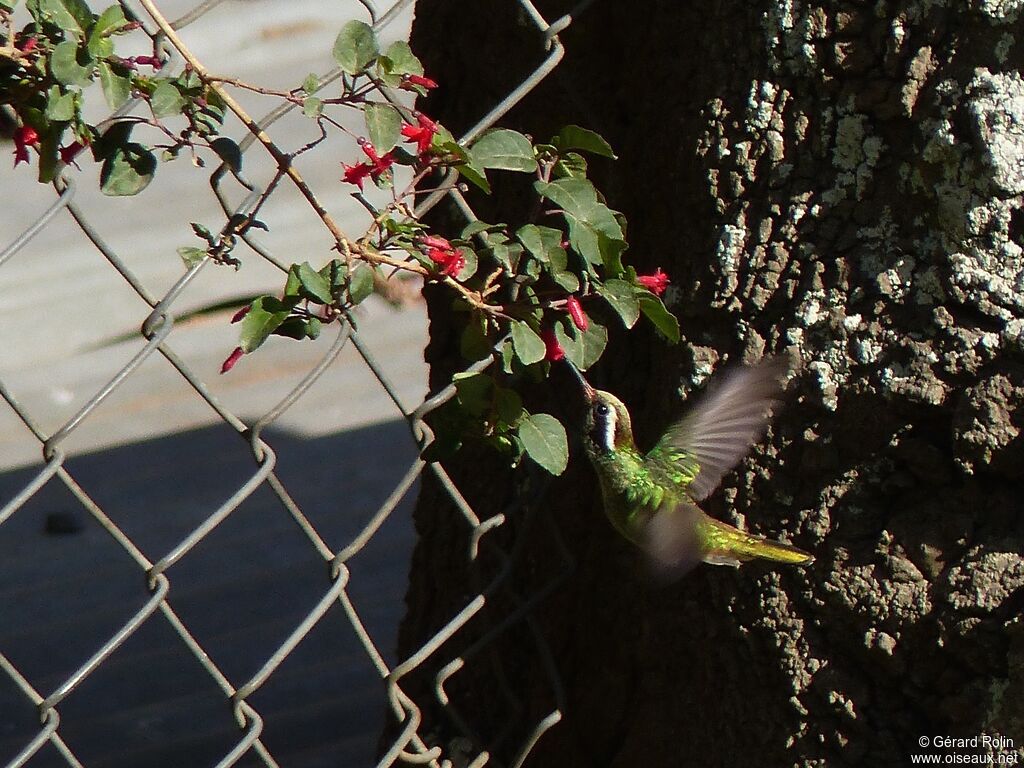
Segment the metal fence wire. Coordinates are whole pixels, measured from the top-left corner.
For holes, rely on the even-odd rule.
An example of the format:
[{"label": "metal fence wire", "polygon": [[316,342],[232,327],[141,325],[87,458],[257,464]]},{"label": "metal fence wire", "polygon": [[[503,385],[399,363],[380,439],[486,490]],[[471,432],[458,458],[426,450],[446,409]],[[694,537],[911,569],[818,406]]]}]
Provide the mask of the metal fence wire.
[{"label": "metal fence wire", "polygon": [[[31,765],[83,766],[61,715],[62,706],[84,688],[102,685],[101,674],[123,644],[146,635],[145,629],[159,623],[200,667],[224,717],[233,718],[237,737],[215,765],[279,766],[264,736],[268,724],[259,711],[257,691],[276,675],[328,613],[341,607],[364,652],[350,663],[373,666],[398,735],[382,747],[378,767],[404,763],[436,766],[499,764],[487,746],[506,738],[501,753],[513,756],[508,765],[522,766],[543,734],[561,720],[562,687],[542,635],[532,629],[530,610],[550,589],[526,596],[513,595],[508,582],[515,542],[505,542],[508,552],[498,553],[504,566],[488,583],[467,586],[466,604],[416,652],[390,666],[379,646],[394,639],[371,637],[363,617],[375,607],[354,603],[351,587],[361,577],[352,559],[367,547],[424,471],[434,473],[469,527],[471,546],[464,556],[473,562],[483,539],[519,509],[484,515],[470,507],[441,465],[416,458],[365,526],[340,549],[331,549],[313,521],[317,516],[302,509],[277,473],[278,452],[264,433],[287,409],[300,406],[307,391],[330,368],[346,345],[353,345],[407,424],[417,453],[433,439],[425,417],[456,394],[451,385],[415,404],[404,403],[357,329],[345,322],[328,352],[276,406],[249,424],[225,408],[174,348],[174,310],[207,260],[188,271],[163,295],[152,295],[142,278],[103,240],[101,223],[92,221],[77,204],[74,180],[63,175],[55,181],[56,200],[0,252],[0,269],[55,218],[70,215],[95,248],[97,258],[104,259],[151,308],[139,331],[146,344],[108,381],[102,384],[74,416],[53,432],[43,431],[40,415],[23,406],[0,377],[0,397],[38,441],[43,464],[31,470],[30,480],[12,498],[0,498],[0,534],[48,484],[61,484],[137,569],[138,580],[122,591],[134,595],[133,613],[58,684],[40,687],[38,674],[24,673],[3,651],[4,607],[0,604],[0,671],[39,715],[35,725],[0,716],[0,733],[29,733],[17,754],[0,754],[9,768]],[[68,438],[152,356],[162,356],[177,371],[196,398],[200,398],[248,445],[252,472],[235,493],[211,510],[168,551],[153,561],[96,498],[102,494],[88,493],[67,465],[75,451],[65,448]],[[228,661],[206,647],[176,604],[175,569],[251,496],[270,490],[279,514],[297,523],[309,545],[326,564],[317,602],[248,679],[231,679],[224,669]],[[471,713],[454,711],[444,687],[504,632],[516,624],[529,628],[538,662],[547,672],[551,710],[535,721],[513,723],[529,709],[511,700],[508,734],[477,734]],[[519,4],[543,45],[544,55],[525,79],[459,140],[467,146],[558,67],[565,51],[558,37],[588,3],[549,23],[529,0],[508,0]],[[468,652],[458,658],[440,658],[439,649],[478,615],[498,590],[510,611],[483,631]],[[223,165],[214,171],[210,181],[224,217],[242,215],[265,191],[236,175],[250,193],[239,207],[231,208],[222,187],[228,171]],[[181,66],[181,59],[154,18],[132,0],[120,0],[126,11],[141,19],[148,35],[172,57],[167,66]],[[423,725],[427,709],[449,718],[453,730],[465,738],[435,745]],[[405,676],[429,669],[435,678],[433,699],[417,702],[402,688]],[[377,30],[391,23],[412,0],[401,0],[380,14],[368,0],[360,0]],[[425,198],[415,213],[421,215],[449,195],[469,219],[476,218],[456,189]],[[219,0],[207,0],[172,24],[175,30],[199,23]],[[274,125],[291,107],[287,105],[268,113],[257,125],[274,141]],[[280,267],[288,262],[247,239],[253,253]],[[239,144],[243,152],[262,152],[252,130]],[[298,737],[316,745],[315,727],[297,723]],[[344,504],[344,478],[338,478],[338,504]],[[344,722],[324,725],[332,731],[345,728]],[[321,226],[310,208],[310,226]],[[334,71],[323,76],[325,82],[339,75]],[[148,684],[141,684],[143,704]],[[495,696],[515,697],[507,690]]]}]

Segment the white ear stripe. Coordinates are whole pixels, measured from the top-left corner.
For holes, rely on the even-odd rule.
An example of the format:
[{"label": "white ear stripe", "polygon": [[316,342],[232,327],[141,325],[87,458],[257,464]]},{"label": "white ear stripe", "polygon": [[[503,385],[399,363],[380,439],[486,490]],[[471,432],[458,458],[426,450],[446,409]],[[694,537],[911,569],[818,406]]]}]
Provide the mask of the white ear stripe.
[{"label": "white ear stripe", "polygon": [[603,418],[603,448],[608,451],[614,450],[614,439],[616,426],[618,415],[614,408],[609,407],[609,413]]}]

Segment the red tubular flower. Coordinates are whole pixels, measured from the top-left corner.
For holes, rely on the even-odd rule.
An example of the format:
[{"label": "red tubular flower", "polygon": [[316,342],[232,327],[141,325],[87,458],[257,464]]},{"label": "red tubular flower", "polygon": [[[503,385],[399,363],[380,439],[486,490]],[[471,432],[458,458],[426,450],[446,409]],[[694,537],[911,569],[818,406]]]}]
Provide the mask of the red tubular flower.
[{"label": "red tubular flower", "polygon": [[381,158],[378,154],[373,144],[368,140],[362,138],[357,141],[364,154],[370,159],[371,163],[375,165],[381,162]]},{"label": "red tubular flower", "polygon": [[13,136],[13,140],[15,145],[14,155],[15,159],[14,168],[21,162],[29,162],[30,158],[28,147],[38,145],[39,139],[37,131],[32,127],[27,125],[23,125],[16,129]]},{"label": "red tubular flower", "polygon": [[555,362],[563,359],[565,355],[564,351],[558,341],[553,328],[542,329],[541,337],[545,345],[545,360]]},{"label": "red tubular flower", "polygon": [[357,185],[361,191],[363,188],[363,182],[366,177],[371,174],[373,170],[372,166],[362,163],[350,166],[343,163],[344,174],[343,181]]},{"label": "red tubular flower", "polygon": [[436,264],[440,267],[439,273],[445,276],[449,276],[455,278],[462,270],[465,266],[466,262],[465,257],[460,253],[451,249],[450,244],[447,249],[438,247],[430,248],[427,253],[428,257]]},{"label": "red tubular flower", "polygon": [[241,358],[245,354],[241,347],[236,347],[228,357],[222,364],[220,372],[222,374],[229,372]]},{"label": "red tubular flower", "polygon": [[420,126],[414,126],[410,124],[404,124],[401,129],[401,133],[407,140],[416,142],[417,148],[417,153],[421,156],[429,152],[436,130],[436,126],[431,128]]},{"label": "red tubular flower", "polygon": [[66,164],[70,164],[74,162],[74,158],[87,146],[81,142],[77,140],[66,146],[59,149],[59,155],[62,162]]},{"label": "red tubular flower", "polygon": [[653,275],[641,275],[637,277],[637,283],[646,288],[656,295],[660,296],[666,289],[670,282],[668,275],[663,272],[659,266]]},{"label": "red tubular flower", "polygon": [[393,164],[394,160],[392,153],[388,152],[383,156],[378,158],[374,163],[371,172],[371,176],[375,181],[378,180],[381,175],[388,171]]},{"label": "red tubular flower", "polygon": [[438,124],[426,115],[418,111],[413,112],[418,124],[423,128],[428,129],[436,133],[438,129]]},{"label": "red tubular flower", "polygon": [[413,90],[408,86],[418,86],[430,90],[438,87],[438,83],[429,77],[413,74],[407,74],[403,76],[402,81],[399,87],[406,90]]},{"label": "red tubular flower", "polygon": [[566,308],[573,322],[580,331],[586,331],[589,326],[589,321],[578,299],[574,296],[569,296],[566,301]]},{"label": "red tubular flower", "polygon": [[251,305],[246,305],[237,311],[232,317],[230,321],[233,324],[239,322],[247,315],[251,308]]},{"label": "red tubular flower", "polygon": [[438,236],[430,235],[421,235],[416,237],[416,242],[429,248],[437,248],[445,250],[453,250],[453,247],[447,239]]},{"label": "red tubular flower", "polygon": [[136,64],[151,66],[155,70],[160,70],[164,63],[157,57],[144,55],[142,56],[129,57],[131,61]]},{"label": "red tubular flower", "polygon": [[[375,182],[379,179],[381,175],[388,171],[395,161],[391,152],[386,153],[382,156],[377,153],[376,149],[372,143],[365,139],[359,139],[358,143],[360,147],[369,160],[368,170],[359,174],[360,179],[364,177],[368,174]],[[362,184],[356,181],[360,187],[362,190]],[[347,171],[349,167],[345,166]],[[359,166],[353,166],[354,169]]]},{"label": "red tubular flower", "polygon": [[466,265],[465,257],[458,253],[453,253],[447,264],[442,270],[442,274],[456,279],[458,275]]}]

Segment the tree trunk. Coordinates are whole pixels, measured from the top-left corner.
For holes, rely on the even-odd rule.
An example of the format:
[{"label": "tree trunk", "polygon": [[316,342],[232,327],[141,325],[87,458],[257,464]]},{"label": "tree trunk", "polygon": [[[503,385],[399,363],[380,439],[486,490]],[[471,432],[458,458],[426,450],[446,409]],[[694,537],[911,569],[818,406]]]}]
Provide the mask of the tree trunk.
[{"label": "tree trunk", "polygon": [[[634,415],[641,447],[649,446],[679,404],[723,364],[786,353],[801,363],[770,433],[705,507],[712,515],[816,552],[817,562],[803,571],[752,564],[736,570],[703,566],[667,590],[647,587],[636,551],[615,534],[600,512],[593,474],[577,449],[568,472],[525,512],[514,504],[524,476],[501,469],[499,457],[460,455],[447,468],[480,517],[507,512],[477,563],[467,560],[469,528],[436,483],[426,482],[415,514],[419,533],[399,651],[406,658],[465,605],[501,564],[492,551],[516,548],[510,577],[488,599],[488,607],[403,683],[425,713],[436,743],[452,750],[464,734],[433,697],[433,674],[554,579],[547,597],[471,656],[445,689],[476,740],[507,765],[540,719],[558,706],[563,720],[540,738],[527,766],[907,765],[922,737],[996,735],[1024,744],[1024,523],[1021,488],[1024,414],[1024,87],[1019,3],[889,2],[610,2],[592,4],[561,37],[568,51],[559,69],[503,122],[540,137],[572,121],[604,133],[621,158],[598,179],[611,204],[629,218],[630,262],[643,272],[661,265],[674,281],[666,302],[680,319],[684,341],[672,348],[651,332],[615,333],[593,382],[622,396]],[[517,3],[419,0],[412,44],[442,87],[422,108],[457,131],[475,122],[544,55]],[[448,303],[431,299],[430,363],[435,387],[462,366]],[[552,412],[574,418],[580,399],[566,379],[533,393]],[[474,200],[482,219],[505,221],[517,197]],[[549,21],[570,10],[571,2],[537,3]],[[563,542],[576,566],[566,577]]]}]

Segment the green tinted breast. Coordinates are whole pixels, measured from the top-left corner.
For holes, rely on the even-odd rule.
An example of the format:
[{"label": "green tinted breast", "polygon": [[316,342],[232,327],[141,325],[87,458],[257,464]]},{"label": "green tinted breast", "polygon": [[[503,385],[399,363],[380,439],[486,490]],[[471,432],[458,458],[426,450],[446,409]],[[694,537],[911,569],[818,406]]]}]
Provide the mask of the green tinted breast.
[{"label": "green tinted breast", "polygon": [[606,512],[614,525],[628,538],[633,539],[639,530],[639,526],[665,501],[666,493],[671,494],[671,489],[660,482],[645,460],[635,449],[624,448],[595,458],[599,473]]}]

